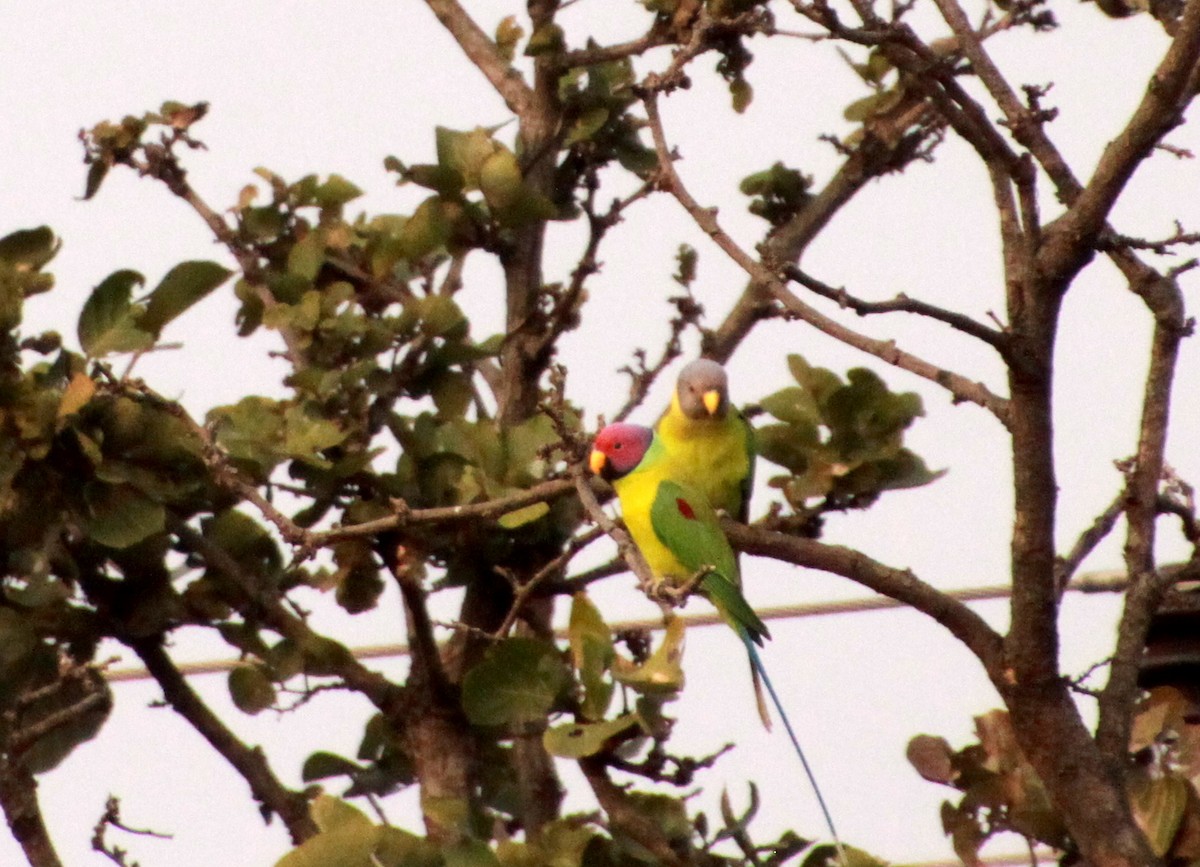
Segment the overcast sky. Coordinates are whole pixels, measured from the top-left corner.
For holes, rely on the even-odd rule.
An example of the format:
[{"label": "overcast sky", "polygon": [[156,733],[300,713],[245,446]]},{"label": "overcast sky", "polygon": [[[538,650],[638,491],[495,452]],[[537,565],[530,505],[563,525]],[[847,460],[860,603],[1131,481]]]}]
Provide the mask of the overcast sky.
[{"label": "overcast sky", "polygon": [[[505,108],[421,3],[184,2],[121,4],[0,4],[0,31],[12,35],[0,57],[4,117],[0,163],[0,233],[46,223],[63,237],[56,290],[29,303],[25,330],[58,329],[73,343],[77,313],[90,288],[116,268],[136,268],[153,284],[180,259],[224,258],[197,217],[159,186],[114,171],[96,200],[84,203],[79,128],[156,108],[164,99],[211,102],[211,113],[195,130],[209,150],[186,155],[194,186],[217,208],[229,207],[259,165],[292,179],[311,172],[343,174],[368,192],[350,211],[397,212],[413,207],[414,191],[396,189],[381,160],[432,161],[434,125],[463,129],[506,121]],[[765,658],[799,728],[844,839],[895,862],[949,856],[936,808],[951,792],[919,779],[902,756],[907,739],[920,731],[946,735],[956,747],[970,739],[971,717],[999,704],[977,664],[939,626],[909,611],[797,620],[776,624]],[[953,406],[937,388],[838,345],[801,324],[770,323],[737,353],[730,366],[735,401],[752,401],[787,383],[785,355],[793,351],[837,371],[866,363],[897,389],[921,392],[928,414],[912,428],[908,444],[948,476],[924,490],[888,494],[868,513],[830,519],[825,539],[855,545],[944,589],[1004,582],[1011,518],[1006,439],[996,421],[974,406]],[[104,863],[88,851],[91,829],[110,793],[120,796],[127,822],[174,835],[174,841],[120,840],[143,865],[271,864],[288,846],[278,822],[264,831],[243,783],[170,711],[152,707],[158,689],[143,682],[116,686],[117,708],[101,735],[42,780],[43,806],[59,851],[69,865]],[[998,247],[986,176],[965,145],[950,139],[936,161],[876,182],[847,207],[804,259],[810,273],[872,299],[904,292],[983,318],[1004,311]],[[779,159],[824,181],[839,161],[821,133],[848,134],[840,109],[866,92],[831,45],[797,40],[757,41],[750,76],[757,97],[744,117],[729,114],[724,86],[707,73],[664,104],[666,130],[683,155],[679,170],[702,204],[720,204],[722,222],[749,247],[763,230],[735,192],[738,179]],[[1111,461],[1132,453],[1149,330],[1146,316],[1106,262],[1096,261],[1067,299],[1058,364],[1061,542],[1065,547],[1109,503],[1122,482]],[[573,396],[593,419],[622,405],[627,382],[617,371],[640,345],[656,352],[666,333],[676,245],[686,240],[701,251],[697,292],[715,326],[739,293],[745,279],[664,196],[651,201],[611,234],[582,328],[562,343]],[[1034,40],[1018,35],[995,40],[993,53],[1015,83],[1054,84],[1048,100],[1061,111],[1049,130],[1082,177],[1124,121],[1167,42],[1152,20],[1108,21],[1089,4],[1053,4],[1066,29]],[[723,630],[692,630],[675,749],[703,754],[735,739],[739,747],[706,776],[700,805],[714,806],[724,785],[737,804],[755,779],[766,801],[756,830],[765,839],[789,826],[804,834],[824,834],[819,814],[781,731],[768,736],[758,724],[739,644]],[[236,306],[228,286],[165,330],[187,347],[143,359],[138,374],[197,413],[250,393],[282,393],[272,334],[236,341],[231,325]],[[297,785],[302,758],[318,747],[352,754],[369,709],[357,698],[322,695],[301,714],[247,718],[230,708],[223,676],[195,682],[245,739],[263,744],[282,778]],[[1114,219],[1120,231],[1164,238],[1178,217],[1190,231],[1200,227],[1196,164],[1160,154],[1139,172]],[[896,317],[853,324],[1003,391],[1000,365],[969,341],[926,323]],[[847,581],[752,559],[744,564],[749,598],[761,605],[865,595]],[[1072,596],[1064,607],[1063,668],[1077,673],[1108,654],[1116,608],[1113,598]],[[1183,348],[1169,460],[1186,480],[1200,480],[1195,345]],[[631,36],[644,19],[634,2],[623,25],[611,0],[579,0],[561,18],[576,44],[590,28],[601,42]],[[490,263],[471,268],[463,298],[479,338],[499,330],[503,320],[500,284]],[[398,639],[395,600],[388,596],[379,615],[356,620],[325,610],[321,620],[353,643]],[[609,619],[653,613],[627,576],[611,579],[595,594]],[[548,280],[566,276],[582,244],[577,225],[553,231]],[[415,800],[409,792],[386,804],[391,820],[416,828]],[[179,648],[190,659],[229,655],[220,642],[195,637]],[[1121,540],[1115,537],[1086,564],[1087,570],[1119,567]],[[511,4],[472,2],[489,31]],[[634,420],[650,423],[668,398],[661,387]],[[1168,138],[1176,146],[1200,149],[1195,127],[1185,125]],[[977,607],[1001,629],[1007,612],[1002,602]],[[16,844],[0,838],[0,864],[20,861]],[[1165,531],[1161,556],[1180,557],[1184,547]],[[666,62],[660,53],[638,63],[640,73]],[[754,511],[761,514],[770,493],[762,487]],[[1182,278],[1193,297],[1197,276]],[[1019,850],[1015,837],[996,849]]]}]

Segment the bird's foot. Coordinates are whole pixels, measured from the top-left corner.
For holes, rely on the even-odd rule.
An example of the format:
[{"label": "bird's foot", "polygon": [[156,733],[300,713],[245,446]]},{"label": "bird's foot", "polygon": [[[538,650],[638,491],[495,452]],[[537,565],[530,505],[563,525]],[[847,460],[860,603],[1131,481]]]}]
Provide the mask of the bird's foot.
[{"label": "bird's foot", "polygon": [[653,599],[661,603],[668,604],[673,607],[682,607],[690,596],[696,591],[703,580],[714,570],[707,566],[699,570],[684,582],[676,585],[666,581],[661,581],[654,587],[647,590],[647,594]]}]

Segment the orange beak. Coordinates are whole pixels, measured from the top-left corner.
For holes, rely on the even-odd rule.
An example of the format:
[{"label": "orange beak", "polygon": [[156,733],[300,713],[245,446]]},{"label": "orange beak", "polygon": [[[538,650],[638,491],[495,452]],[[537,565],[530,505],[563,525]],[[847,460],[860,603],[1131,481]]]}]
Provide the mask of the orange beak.
[{"label": "orange beak", "polygon": [[704,393],[702,397],[702,401],[707,411],[710,416],[715,416],[721,404],[721,393],[717,390],[711,390]]},{"label": "orange beak", "polygon": [[595,448],[590,454],[589,461],[589,466],[593,474],[600,475],[607,463],[607,457],[605,453]]}]

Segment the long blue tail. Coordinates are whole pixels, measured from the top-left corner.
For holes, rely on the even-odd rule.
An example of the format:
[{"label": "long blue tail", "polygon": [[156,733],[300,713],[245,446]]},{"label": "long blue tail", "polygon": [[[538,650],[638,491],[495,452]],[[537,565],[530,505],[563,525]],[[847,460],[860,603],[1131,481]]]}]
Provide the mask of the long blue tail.
[{"label": "long blue tail", "polygon": [[840,861],[843,867],[848,867],[848,860],[830,812],[822,794],[814,773],[807,759],[780,699],[767,673],[756,646],[748,638],[743,638],[752,666],[764,684],[780,717],[813,791],[830,833]]}]

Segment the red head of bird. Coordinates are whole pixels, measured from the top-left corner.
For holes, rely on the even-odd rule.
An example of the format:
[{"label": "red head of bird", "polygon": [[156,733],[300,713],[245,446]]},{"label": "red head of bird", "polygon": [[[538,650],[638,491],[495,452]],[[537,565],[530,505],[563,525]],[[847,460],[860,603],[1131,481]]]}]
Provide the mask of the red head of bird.
[{"label": "red head of bird", "polygon": [[603,428],[596,436],[589,461],[592,472],[609,481],[618,479],[632,471],[642,460],[650,446],[654,435],[651,429],[637,425],[625,423],[614,423]]}]

